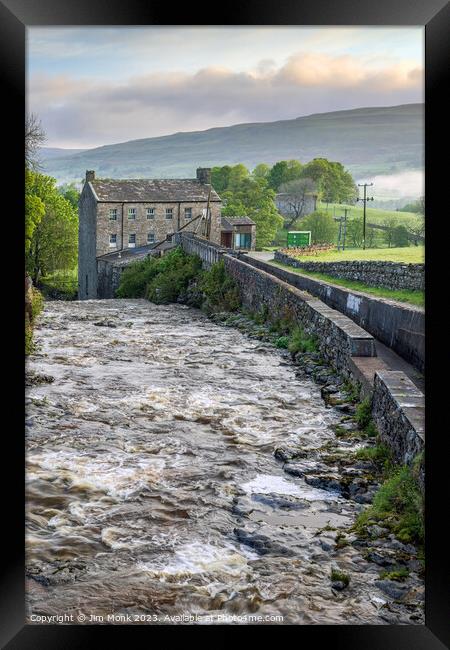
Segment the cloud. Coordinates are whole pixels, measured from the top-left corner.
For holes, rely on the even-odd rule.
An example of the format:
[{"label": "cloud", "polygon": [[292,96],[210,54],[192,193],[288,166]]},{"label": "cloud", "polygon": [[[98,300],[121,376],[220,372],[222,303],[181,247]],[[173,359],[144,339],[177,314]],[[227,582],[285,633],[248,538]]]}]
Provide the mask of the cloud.
[{"label": "cloud", "polygon": [[374,58],[365,62],[360,56],[299,52],[277,66],[273,60],[265,59],[247,71],[238,71],[222,66],[206,66],[193,72],[184,71],[154,72],[115,81],[62,74],[56,75],[34,74],[30,76],[28,86],[29,108],[40,116],[48,136],[48,146],[93,146],[184,131],[199,130],[244,122],[267,121],[293,118],[307,114],[364,106],[392,105],[423,100],[423,69],[414,61],[397,61],[390,65]]}]

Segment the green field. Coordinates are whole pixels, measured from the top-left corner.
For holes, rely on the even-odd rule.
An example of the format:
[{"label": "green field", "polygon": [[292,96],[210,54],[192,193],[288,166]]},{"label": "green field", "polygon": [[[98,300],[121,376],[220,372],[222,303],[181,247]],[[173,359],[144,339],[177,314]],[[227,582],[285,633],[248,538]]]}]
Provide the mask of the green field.
[{"label": "green field", "polygon": [[423,246],[413,246],[397,248],[361,249],[347,249],[343,251],[332,250],[314,255],[306,255],[302,257],[298,256],[297,259],[307,262],[325,262],[362,260],[387,261],[413,263],[424,263],[425,259],[425,247]]},{"label": "green field", "polygon": [[[409,223],[416,223],[418,215],[410,212],[402,212],[394,210],[387,210],[375,208],[370,208],[369,203],[366,212],[366,219],[367,223],[371,223],[383,225],[383,220],[390,218],[398,219],[398,223],[407,227]],[[363,208],[360,202],[355,205],[339,204],[328,204],[327,210],[327,204],[319,202],[317,206],[318,210],[327,211],[334,216],[344,216],[344,208],[348,208],[347,217],[349,219],[360,218],[362,221],[363,215]]]}]

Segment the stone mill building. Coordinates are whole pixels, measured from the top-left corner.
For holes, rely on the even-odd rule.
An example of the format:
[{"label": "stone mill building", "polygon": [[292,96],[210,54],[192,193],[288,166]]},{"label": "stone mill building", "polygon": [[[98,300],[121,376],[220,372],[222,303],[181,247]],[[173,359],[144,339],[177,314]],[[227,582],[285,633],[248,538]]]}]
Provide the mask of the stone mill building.
[{"label": "stone mill building", "polygon": [[134,179],[130,180],[96,179],[94,171],[87,171],[79,202],[79,266],[78,277],[79,299],[103,297],[99,291],[99,266],[103,269],[108,261],[117,260],[129,262],[151,253],[159,245],[180,229],[204,235],[206,222],[207,237],[211,242],[221,245],[221,213],[222,201],[211,185],[210,169],[198,167],[196,179]]}]

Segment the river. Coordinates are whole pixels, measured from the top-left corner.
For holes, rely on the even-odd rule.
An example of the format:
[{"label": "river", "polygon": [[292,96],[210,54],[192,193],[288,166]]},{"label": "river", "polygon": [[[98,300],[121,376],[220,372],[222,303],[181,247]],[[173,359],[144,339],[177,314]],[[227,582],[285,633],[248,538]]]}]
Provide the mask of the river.
[{"label": "river", "polygon": [[[353,545],[334,550],[335,530],[350,525],[363,506],[334,492],[309,486],[302,477],[287,474],[273,452],[279,447],[301,448],[303,456],[298,462],[308,474],[324,467],[321,452],[337,444],[342,452],[350,451],[359,443],[337,440],[332,428],[343,415],[323,404],[319,387],[308,378],[298,376],[287,355],[234,329],[216,325],[199,311],[180,305],[157,306],[143,300],[107,300],[76,302],[47,302],[36,328],[37,351],[29,358],[27,372],[42,378],[27,389],[27,614],[29,622],[49,622],[52,616],[72,616],[73,622],[208,623],[383,623],[380,613],[388,599],[373,585],[380,568],[367,562]],[[351,577],[349,586],[341,592],[331,588],[330,571],[337,566]]]}]

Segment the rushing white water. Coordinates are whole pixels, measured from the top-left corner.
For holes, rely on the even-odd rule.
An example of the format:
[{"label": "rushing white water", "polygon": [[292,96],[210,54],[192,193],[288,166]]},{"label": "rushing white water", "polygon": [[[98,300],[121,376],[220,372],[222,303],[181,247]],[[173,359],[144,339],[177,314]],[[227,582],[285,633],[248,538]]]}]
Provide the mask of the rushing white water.
[{"label": "rushing white water", "polygon": [[[307,379],[299,379],[288,359],[274,349],[234,330],[216,325],[199,312],[180,305],[156,306],[142,299],[48,303],[36,329],[37,350],[28,361],[28,372],[54,377],[53,383],[38,383],[27,389],[27,517],[28,617],[35,615],[120,615],[153,616],[138,622],[166,622],[164,616],[196,615],[214,622],[224,616],[256,614],[286,623],[380,623],[373,571],[351,545],[338,554],[325,550],[319,530],[329,524],[340,527],[351,523],[361,507],[336,493],[312,487],[301,478],[286,474],[273,452],[279,446],[302,448],[309,456],[300,462],[309,469],[321,468],[320,450],[336,440],[331,427],[340,416],[323,404],[318,387]],[[330,570],[336,563],[351,575],[350,587],[342,594],[330,589]]]}]

